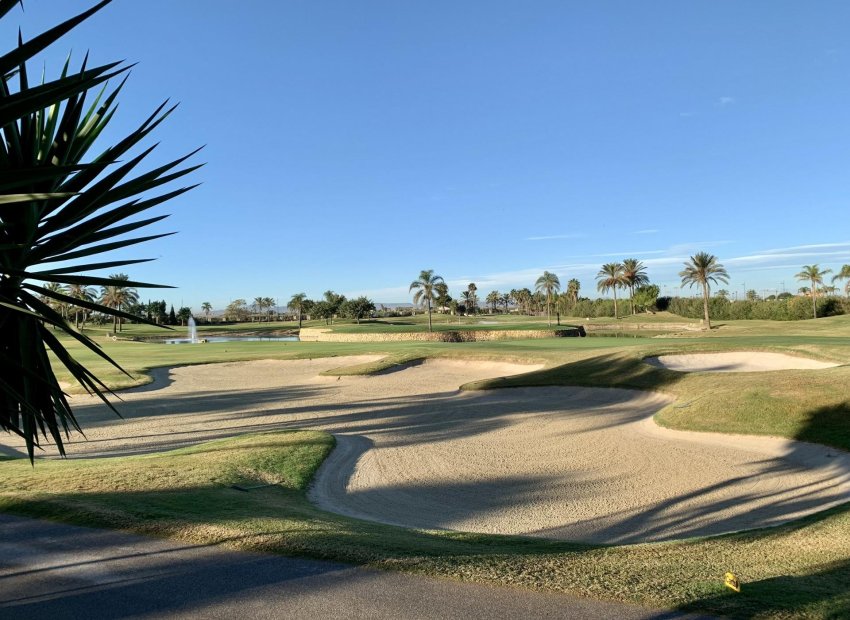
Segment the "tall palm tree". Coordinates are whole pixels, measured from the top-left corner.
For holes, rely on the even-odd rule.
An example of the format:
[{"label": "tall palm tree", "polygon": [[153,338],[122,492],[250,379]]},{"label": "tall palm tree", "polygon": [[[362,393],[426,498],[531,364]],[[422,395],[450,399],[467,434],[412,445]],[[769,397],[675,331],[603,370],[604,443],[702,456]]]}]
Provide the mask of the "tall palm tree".
[{"label": "tall palm tree", "polygon": [[113,315],[113,335],[118,331],[123,331],[123,317],[117,313],[125,312],[130,305],[138,302],[138,294],[135,288],[128,286],[129,280],[128,275],[121,273],[109,275],[110,284],[106,284],[101,287],[101,294],[98,302],[116,311]]},{"label": "tall palm tree", "polygon": [[477,301],[476,290],[477,292],[477,287],[475,283],[470,283],[467,288],[469,294],[468,298],[469,306],[471,313],[474,315]]},{"label": "tall palm tree", "polygon": [[849,280],[845,285],[844,290],[846,295],[850,296],[850,264],[844,264],[836,275],[832,277],[832,282],[834,283],[838,280]]},{"label": "tall palm tree", "polygon": [[307,298],[305,293],[297,293],[292,296],[288,303],[288,307],[297,311],[298,317],[299,328],[303,327],[302,326],[302,313],[305,302]]},{"label": "tall palm tree", "polygon": [[544,271],[543,275],[540,276],[535,283],[535,290],[538,292],[545,292],[546,297],[547,317],[548,324],[551,328],[551,301],[553,293],[557,293],[560,289],[560,282],[557,275],[548,271]]},{"label": "tall palm tree", "polygon": [[[76,300],[82,300],[90,303],[94,301],[95,297],[95,291],[92,287],[88,287],[78,283],[69,285],[67,290],[67,294]],[[81,310],[85,317],[85,309],[75,304],[74,303],[75,328],[79,330],[80,328],[80,323],[79,318]]]},{"label": "tall palm tree", "polygon": [[710,282],[728,284],[728,274],[723,265],[718,263],[715,256],[704,252],[700,252],[689,258],[689,262],[684,263],[684,268],[679,274],[682,282],[681,286],[698,284],[703,288],[704,316],[707,328],[711,329],[709,309]]},{"label": "tall palm tree", "polygon": [[646,268],[642,262],[633,258],[623,260],[623,279],[626,286],[628,287],[630,295],[630,303],[632,315],[636,315],[636,310],[634,302],[634,294],[635,288],[649,283],[649,278],[646,272]]},{"label": "tall palm tree", "polygon": [[212,303],[206,301],[201,304],[201,308],[204,313],[207,323],[211,322],[210,321],[210,315],[212,308]]},{"label": "tall palm tree", "polygon": [[813,318],[817,319],[817,309],[818,285],[823,284],[823,278],[826,274],[831,273],[831,269],[820,270],[818,263],[811,265],[804,265],[801,272],[795,275],[795,278],[802,281],[808,280],[811,284],[810,288],[813,306]]},{"label": "tall palm tree", "polygon": [[574,278],[568,281],[566,293],[568,301],[571,306],[575,306],[578,300],[580,291],[580,281]]},{"label": "tall palm tree", "polygon": [[596,277],[597,281],[597,290],[604,293],[610,290],[613,292],[614,307],[614,318],[618,319],[617,289],[625,285],[623,266],[621,263],[608,263],[603,265]]},{"label": "tall palm tree", "polygon": [[418,279],[413,281],[410,285],[409,292],[417,290],[413,297],[413,304],[425,303],[427,307],[429,333],[432,329],[431,304],[435,299],[438,293],[437,286],[444,281],[442,277],[438,275],[434,275],[434,270],[422,270]]}]

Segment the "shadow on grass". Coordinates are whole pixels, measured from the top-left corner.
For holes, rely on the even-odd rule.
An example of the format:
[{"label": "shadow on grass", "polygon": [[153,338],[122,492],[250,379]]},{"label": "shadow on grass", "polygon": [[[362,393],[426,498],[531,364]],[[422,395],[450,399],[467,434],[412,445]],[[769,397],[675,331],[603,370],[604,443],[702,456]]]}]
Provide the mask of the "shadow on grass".
[{"label": "shadow on grass", "polygon": [[806,414],[804,425],[796,434],[794,438],[803,441],[823,444],[832,446],[846,450],[850,450],[850,403],[844,402],[836,405],[825,406],[812,410]]},{"label": "shadow on grass", "polygon": [[683,374],[650,365],[631,353],[621,353],[617,352],[593,357],[509,377],[479,381],[465,385],[463,389],[489,389],[511,387],[568,386],[611,387],[656,391],[660,391],[666,386],[677,383],[684,378]]},{"label": "shadow on grass", "polygon": [[850,617],[850,560],[841,560],[825,564],[820,570],[805,575],[780,576],[752,582],[743,581],[740,594],[729,590],[721,594],[699,599],[680,607],[681,611],[689,612],[696,611],[723,614],[733,618],[751,619],[767,617],[769,613],[782,617],[805,617],[835,619]]}]

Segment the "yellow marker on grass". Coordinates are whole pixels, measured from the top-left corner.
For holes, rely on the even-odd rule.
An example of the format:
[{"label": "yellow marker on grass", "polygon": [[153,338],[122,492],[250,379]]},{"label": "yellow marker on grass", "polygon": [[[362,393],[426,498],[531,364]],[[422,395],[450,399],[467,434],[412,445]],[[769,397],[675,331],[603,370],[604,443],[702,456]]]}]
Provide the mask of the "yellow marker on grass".
[{"label": "yellow marker on grass", "polygon": [[728,587],[736,592],[740,592],[740,582],[738,578],[734,573],[730,572],[725,573],[724,585]]}]

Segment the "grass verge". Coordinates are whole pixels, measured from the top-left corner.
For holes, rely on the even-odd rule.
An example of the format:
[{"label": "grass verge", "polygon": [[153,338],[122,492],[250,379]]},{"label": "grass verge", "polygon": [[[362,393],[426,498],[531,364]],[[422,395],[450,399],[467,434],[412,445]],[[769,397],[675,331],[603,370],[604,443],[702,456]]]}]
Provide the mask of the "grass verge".
[{"label": "grass verge", "polygon": [[[672,543],[609,547],[466,533],[416,531],[346,518],[318,510],[306,500],[305,490],[314,471],[333,446],[331,435],[312,431],[288,431],[240,436],[155,455],[86,460],[40,461],[34,470],[26,460],[4,461],[1,475],[0,510],[88,525],[115,527],[197,543],[217,543],[231,547],[339,560],[416,573],[528,588],[745,617],[845,617],[850,604],[850,510],[842,508],[775,529]],[[722,586],[723,573],[733,569],[744,581],[743,593],[736,595]],[[271,483],[246,493],[231,486],[254,486]]]}]

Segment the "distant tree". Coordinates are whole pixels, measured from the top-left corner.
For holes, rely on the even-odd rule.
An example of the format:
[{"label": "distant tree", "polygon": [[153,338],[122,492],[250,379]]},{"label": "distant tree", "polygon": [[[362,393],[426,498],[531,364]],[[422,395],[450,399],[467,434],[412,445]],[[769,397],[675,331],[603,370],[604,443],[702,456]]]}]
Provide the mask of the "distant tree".
[{"label": "distant tree", "polygon": [[570,305],[572,308],[578,302],[580,290],[580,281],[574,278],[568,281],[566,293],[567,298]]},{"label": "distant tree", "polygon": [[511,301],[512,297],[510,293],[506,293],[501,296],[499,302],[503,305],[505,314],[508,314],[509,310],[509,305]]},{"label": "distant tree", "polygon": [[409,292],[416,291],[413,297],[413,303],[416,305],[425,304],[427,309],[429,332],[432,331],[431,305],[438,294],[437,286],[444,281],[442,277],[434,274],[434,270],[422,270],[419,275],[418,279],[410,283]]},{"label": "distant tree", "polygon": [[641,309],[643,311],[649,311],[656,304],[660,291],[659,286],[652,284],[646,284],[636,288],[634,295],[634,302],[637,308]]},{"label": "distant tree", "polygon": [[803,281],[808,280],[810,283],[810,291],[812,300],[813,312],[813,318],[817,319],[817,308],[818,286],[823,283],[823,278],[826,274],[831,273],[830,269],[821,270],[817,263],[812,265],[804,265],[799,273],[795,275],[795,278]]},{"label": "distant tree", "polygon": [[715,296],[718,298],[724,299],[728,300],[728,299],[730,295],[729,291],[725,289],[720,289],[715,292]]},{"label": "distant tree", "polygon": [[512,296],[520,308],[520,311],[525,314],[530,314],[530,307],[532,299],[532,294],[529,288],[523,288],[517,290],[512,293]]},{"label": "distant tree", "polygon": [[364,296],[344,301],[341,305],[339,310],[342,315],[349,318],[354,318],[359,325],[361,319],[370,316],[371,312],[375,311],[375,306],[373,302]]},{"label": "distant tree", "polygon": [[443,280],[434,285],[435,297],[435,302],[438,308],[441,312],[448,307],[452,299],[449,294],[448,286]]},{"label": "distant tree", "polygon": [[[84,301],[90,304],[94,302],[95,298],[95,288],[81,284],[72,284],[68,286],[67,294],[74,299]],[[83,319],[85,323],[86,311],[85,307],[75,305],[73,306],[75,322],[75,328],[80,330],[80,316],[82,313]]]},{"label": "distant tree", "polygon": [[296,311],[298,316],[299,328],[301,328],[304,309],[304,303],[307,298],[305,293],[297,293],[292,296],[288,303],[289,308]]},{"label": "distant tree", "polygon": [[756,290],[752,289],[746,291],[746,299],[749,301],[757,301],[759,300],[759,296]]},{"label": "distant tree", "polygon": [[635,306],[634,297],[635,288],[649,283],[649,279],[644,264],[640,261],[634,258],[624,259],[622,264],[623,268],[623,279],[625,286],[629,289],[630,295],[630,302],[632,314],[636,314],[636,310]]},{"label": "distant tree", "polygon": [[267,319],[270,323],[272,319],[272,314],[275,307],[276,303],[275,299],[270,297],[264,297],[263,300],[264,305],[267,312]]},{"label": "distant tree", "polygon": [[704,316],[707,328],[711,328],[709,312],[709,305],[710,283],[721,282],[728,285],[728,274],[723,265],[718,263],[716,256],[703,252],[699,252],[693,256],[684,264],[684,268],[679,274],[682,282],[681,286],[699,284],[702,288],[703,294]]},{"label": "distant tree", "polygon": [[332,304],[325,300],[323,300],[314,302],[310,315],[318,319],[325,319],[326,324],[330,324],[336,310]]},{"label": "distant tree", "polygon": [[329,289],[323,295],[325,303],[327,303],[330,313],[329,320],[332,325],[334,316],[338,315],[341,305],[346,299],[344,295],[338,294]]},{"label": "distant tree", "polygon": [[834,283],[839,280],[847,280],[847,283],[845,284],[844,291],[846,295],[850,296],[850,264],[843,264],[838,273],[832,278],[832,282]]},{"label": "distant tree", "polygon": [[486,300],[490,308],[490,314],[496,313],[497,306],[500,302],[501,298],[501,294],[497,290],[493,290],[487,295]]},{"label": "distant tree", "polygon": [[173,326],[178,324],[177,316],[173,305],[171,305],[168,317],[168,324]]},{"label": "distant tree", "polygon": [[204,313],[207,323],[211,322],[210,321],[210,315],[212,308],[211,302],[206,301],[202,303],[201,308]]},{"label": "distant tree", "polygon": [[556,274],[546,271],[535,281],[535,289],[539,292],[545,292],[547,313],[547,321],[549,326],[551,326],[551,302],[553,293],[557,293],[560,289],[560,282]]},{"label": "distant tree", "polygon": [[224,313],[227,320],[239,322],[247,320],[249,314],[246,300],[241,298],[233,301],[227,306]]},{"label": "distant tree", "polygon": [[259,296],[254,298],[251,305],[253,312],[251,319],[252,319],[252,323],[258,315],[263,315],[265,308],[265,298]]},{"label": "distant tree", "polygon": [[176,318],[178,319],[181,326],[188,324],[188,320],[192,317],[192,313],[191,308],[185,306],[178,309],[176,314]]},{"label": "distant tree", "polygon": [[469,300],[468,313],[471,314],[475,314],[477,310],[477,304],[478,298],[476,293],[477,291],[477,285],[474,283],[469,283],[467,289],[469,293],[468,300]]},{"label": "distant tree", "polygon": [[138,294],[135,288],[127,286],[129,279],[127,275],[122,273],[117,273],[109,275],[110,284],[102,286],[99,300],[99,303],[116,311],[112,316],[113,320],[113,335],[118,331],[122,331],[123,318],[117,314],[127,309],[132,304],[138,302]]},{"label": "distant tree", "polygon": [[597,290],[603,292],[612,291],[614,303],[614,319],[619,318],[617,306],[617,289],[625,286],[625,282],[623,272],[623,265],[620,263],[608,263],[603,265],[596,277],[597,281]]}]

